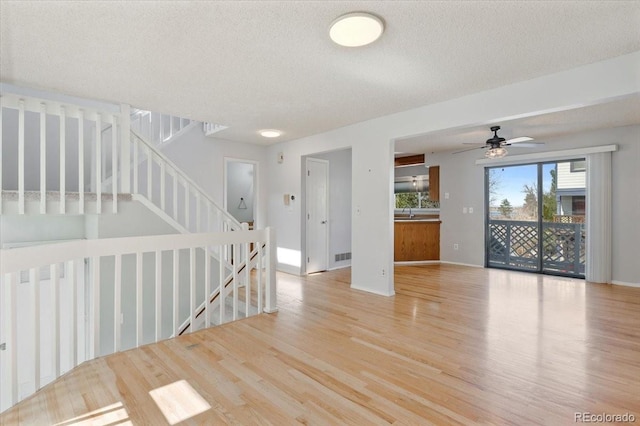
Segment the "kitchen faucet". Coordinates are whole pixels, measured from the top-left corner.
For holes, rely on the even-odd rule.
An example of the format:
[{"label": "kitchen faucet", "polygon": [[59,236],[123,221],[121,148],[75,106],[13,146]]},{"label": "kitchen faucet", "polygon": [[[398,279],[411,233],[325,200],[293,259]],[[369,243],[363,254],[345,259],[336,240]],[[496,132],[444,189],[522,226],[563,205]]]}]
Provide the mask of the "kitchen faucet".
[{"label": "kitchen faucet", "polygon": [[[409,219],[413,218],[416,215],[412,214],[412,207],[409,207]],[[402,209],[402,213],[404,213],[404,212],[407,207],[405,207]]]}]

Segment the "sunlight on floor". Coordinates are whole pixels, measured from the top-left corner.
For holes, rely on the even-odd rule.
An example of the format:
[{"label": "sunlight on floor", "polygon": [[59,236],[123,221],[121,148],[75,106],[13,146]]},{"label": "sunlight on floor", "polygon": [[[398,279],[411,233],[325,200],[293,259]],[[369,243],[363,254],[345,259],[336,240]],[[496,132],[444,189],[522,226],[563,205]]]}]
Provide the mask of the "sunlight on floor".
[{"label": "sunlight on floor", "polygon": [[99,426],[132,425],[132,422],[128,420],[129,416],[126,410],[123,406],[122,402],[118,402],[93,411],[77,417],[56,424],[53,426],[77,426],[86,425]]},{"label": "sunlight on floor", "polygon": [[173,425],[209,410],[211,407],[193,387],[186,380],[181,380],[153,390],[149,392],[154,401],[170,424]]}]

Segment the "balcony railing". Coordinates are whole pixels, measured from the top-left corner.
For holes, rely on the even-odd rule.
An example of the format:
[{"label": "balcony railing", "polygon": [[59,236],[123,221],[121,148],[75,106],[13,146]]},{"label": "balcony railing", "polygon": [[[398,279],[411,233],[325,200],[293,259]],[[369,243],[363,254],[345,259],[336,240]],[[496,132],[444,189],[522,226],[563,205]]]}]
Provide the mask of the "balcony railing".
[{"label": "balcony railing", "polygon": [[490,266],[505,267],[527,270],[538,270],[541,266],[543,271],[579,276],[584,275],[586,254],[585,245],[585,228],[584,223],[565,223],[543,222],[541,235],[542,243],[540,248],[538,222],[526,221],[490,220],[489,225],[489,257],[488,262]]}]

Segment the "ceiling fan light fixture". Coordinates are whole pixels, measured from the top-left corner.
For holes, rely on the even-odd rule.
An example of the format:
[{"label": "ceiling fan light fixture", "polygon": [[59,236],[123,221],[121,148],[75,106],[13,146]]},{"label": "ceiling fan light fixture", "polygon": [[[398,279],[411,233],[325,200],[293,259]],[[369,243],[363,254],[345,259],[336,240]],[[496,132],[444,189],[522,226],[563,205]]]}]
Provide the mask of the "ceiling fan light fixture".
[{"label": "ceiling fan light fixture", "polygon": [[485,156],[487,158],[492,159],[505,157],[508,153],[507,149],[503,147],[493,147],[486,151]]},{"label": "ceiling fan light fixture", "polygon": [[339,45],[347,47],[360,47],[371,43],[377,40],[382,34],[384,30],[384,23],[380,18],[372,14],[364,12],[353,12],[341,16],[334,20],[330,27],[329,34],[332,41]]}]

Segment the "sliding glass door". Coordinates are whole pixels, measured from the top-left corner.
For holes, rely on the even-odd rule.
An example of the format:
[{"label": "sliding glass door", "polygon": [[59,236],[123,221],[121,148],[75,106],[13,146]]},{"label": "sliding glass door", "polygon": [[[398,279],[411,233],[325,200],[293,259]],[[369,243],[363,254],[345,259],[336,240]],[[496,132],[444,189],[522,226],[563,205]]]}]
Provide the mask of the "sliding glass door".
[{"label": "sliding glass door", "polygon": [[584,277],[585,247],[585,219],[586,173],[584,160],[579,160],[487,168],[485,172],[486,204],[486,266],[493,267],[580,277]]}]

